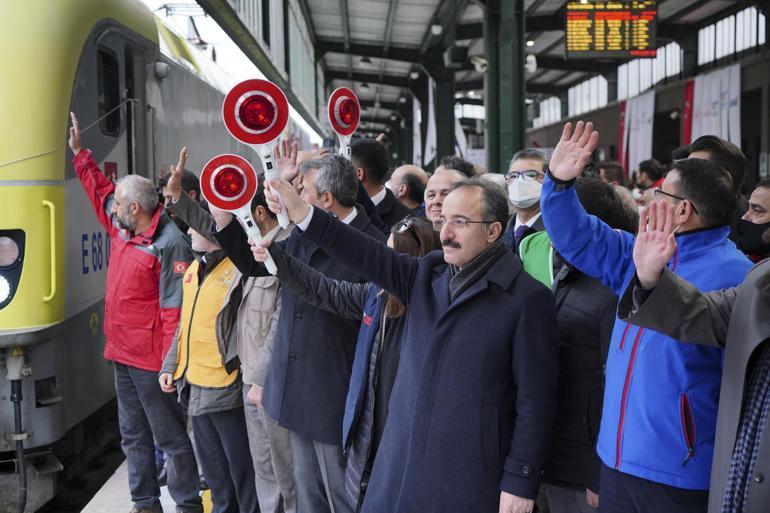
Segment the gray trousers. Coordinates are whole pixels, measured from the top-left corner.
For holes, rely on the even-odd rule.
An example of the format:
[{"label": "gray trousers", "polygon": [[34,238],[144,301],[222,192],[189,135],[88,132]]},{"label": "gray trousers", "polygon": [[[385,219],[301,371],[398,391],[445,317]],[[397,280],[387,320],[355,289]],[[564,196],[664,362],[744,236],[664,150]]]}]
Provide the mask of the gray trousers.
[{"label": "gray trousers", "polygon": [[244,383],[243,390],[244,409],[249,440],[249,445],[254,467],[257,494],[261,513],[296,513],[296,500],[291,447],[289,431],[279,426],[277,422],[268,415],[264,408],[258,407],[248,399],[247,395],[251,385]]},{"label": "gray trousers", "polygon": [[186,431],[185,417],[176,395],[162,392],[158,383],[157,373],[115,363],[115,385],[118,404],[118,415],[122,447],[126,457],[131,498],[137,509],[149,509],[159,504],[160,492],[157,479],[154,439],[167,458],[168,490],[181,513],[202,513],[203,509],[198,489],[198,470],[191,443]]},{"label": "gray trousers", "polygon": [[346,463],[340,446],[316,442],[294,432],[290,432],[294,467],[294,473],[297,495],[297,505],[298,513],[353,513],[355,509],[355,503],[350,497],[346,490],[345,481],[345,471]]},{"label": "gray trousers", "polygon": [[586,501],[586,494],[585,490],[575,490],[570,488],[549,484],[542,485],[546,492],[550,513],[596,513],[597,510],[589,506]]}]

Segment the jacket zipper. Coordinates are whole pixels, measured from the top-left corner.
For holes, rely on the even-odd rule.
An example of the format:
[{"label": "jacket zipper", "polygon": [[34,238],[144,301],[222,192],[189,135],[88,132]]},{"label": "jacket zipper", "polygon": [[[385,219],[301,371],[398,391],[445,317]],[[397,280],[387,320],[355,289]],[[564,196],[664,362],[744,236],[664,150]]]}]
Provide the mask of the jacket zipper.
[{"label": "jacket zipper", "polygon": [[684,437],[687,449],[687,453],[682,462],[683,467],[694,455],[694,446],[696,438],[696,429],[693,415],[688,395],[686,393],[682,393],[680,397],[680,412]]},{"label": "jacket zipper", "polygon": [[[621,449],[624,424],[631,378],[635,361],[635,357],[639,342],[644,331],[644,328],[639,328],[632,349],[625,379],[623,391],[621,399],[621,409],[616,442],[616,458],[615,469],[619,469],[621,462]],[[619,348],[623,349],[631,325],[628,322]],[[672,272],[676,272],[678,265],[678,249],[673,256]]]},{"label": "jacket zipper", "polygon": [[[617,433],[616,452],[616,461],[615,468],[619,470],[621,461],[621,447],[624,423],[627,405],[627,399],[630,387],[631,378],[635,361],[635,357],[639,342],[644,331],[644,328],[639,328],[633,344],[625,380],[621,401],[621,408],[619,424]],[[626,329],[626,335],[628,332],[628,326]],[[623,340],[621,344],[622,347]]]}]

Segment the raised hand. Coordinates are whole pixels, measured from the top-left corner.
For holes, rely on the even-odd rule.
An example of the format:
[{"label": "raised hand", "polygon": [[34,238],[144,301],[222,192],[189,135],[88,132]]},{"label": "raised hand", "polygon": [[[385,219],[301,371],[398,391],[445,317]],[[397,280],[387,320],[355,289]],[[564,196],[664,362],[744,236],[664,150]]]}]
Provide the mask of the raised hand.
[{"label": "raised hand", "polygon": [[673,222],[675,207],[664,200],[651,202],[647,208],[641,209],[639,223],[639,228],[634,247],[633,256],[636,267],[637,276],[643,288],[650,289],[656,286],[662,272],[676,251],[677,245],[674,234]]},{"label": "raised hand", "polygon": [[599,136],[598,132],[594,131],[591,121],[586,124],[579,120],[576,125],[573,133],[572,124],[568,122],[564,126],[562,135],[552,154],[549,165],[550,174],[559,180],[568,181],[576,178],[581,174],[583,169],[590,159],[592,153],[597,146]]},{"label": "raised hand", "polygon": [[[285,208],[290,220],[296,224],[301,222],[309,214],[310,206],[301,199],[292,185],[283,180],[266,181],[265,194],[269,209],[277,215]],[[275,193],[280,194],[280,199]]]},{"label": "raised hand", "polygon": [[222,230],[231,223],[234,217],[232,213],[228,211],[222,210],[218,208],[211,204],[209,204],[209,209],[211,214],[215,221],[218,230]]},{"label": "raised hand", "polygon": [[76,157],[81,150],[80,128],[79,123],[74,113],[70,112],[71,119],[72,125],[69,130],[69,146],[73,152]]},{"label": "raised hand", "polygon": [[268,250],[271,244],[271,240],[263,239],[258,243],[252,242],[254,241],[249,241],[254,259],[259,263],[265,263],[270,257]]},{"label": "raised hand", "polygon": [[188,156],[188,151],[186,147],[183,147],[180,152],[178,163],[175,165],[171,165],[170,170],[170,174],[164,191],[164,195],[170,195],[173,199],[175,201],[179,199],[183,193],[182,184],[182,177]]},{"label": "raised hand", "polygon": [[298,142],[290,143],[285,139],[274,146],[274,156],[277,169],[281,178],[286,181],[290,182],[298,175],[298,165],[297,161],[298,149]]}]

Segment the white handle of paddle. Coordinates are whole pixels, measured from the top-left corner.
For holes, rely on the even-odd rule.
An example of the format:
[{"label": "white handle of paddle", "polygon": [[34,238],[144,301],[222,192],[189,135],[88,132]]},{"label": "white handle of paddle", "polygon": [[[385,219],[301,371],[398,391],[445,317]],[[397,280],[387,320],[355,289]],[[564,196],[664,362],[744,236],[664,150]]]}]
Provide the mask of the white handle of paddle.
[{"label": "white handle of paddle", "polygon": [[[248,207],[246,207],[233,212],[243,227],[249,240],[257,244],[264,239],[263,238],[255,221]],[[277,275],[277,267],[268,250],[266,248],[267,255],[267,259],[264,264],[269,273],[273,275]]]},{"label": "white handle of paddle", "polygon": [[351,135],[344,135],[338,134],[338,137],[340,145],[339,154],[344,157],[350,161],[352,157],[351,156],[351,147],[350,149]]},{"label": "white handle of paddle", "polygon": [[[272,155],[267,146],[257,147],[257,151],[262,161],[266,181],[272,181],[279,180],[280,176],[276,168],[272,158]],[[289,226],[290,222],[287,212],[281,199],[280,195],[277,191],[273,190],[273,194],[276,195],[281,202],[282,210],[277,216],[279,224],[282,228],[286,228]]]}]

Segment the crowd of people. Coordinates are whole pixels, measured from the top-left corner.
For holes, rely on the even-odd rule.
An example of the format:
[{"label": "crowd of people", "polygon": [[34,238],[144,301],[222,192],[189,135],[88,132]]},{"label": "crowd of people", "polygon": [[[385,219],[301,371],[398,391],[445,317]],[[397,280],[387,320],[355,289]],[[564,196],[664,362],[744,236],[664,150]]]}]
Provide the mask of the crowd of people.
[{"label": "crowd of people", "polygon": [[[599,136],[590,123],[567,124],[551,154],[528,148],[515,153],[505,173],[486,173],[458,156],[443,157],[431,174],[411,163],[389,170],[386,146],[372,139],[353,140],[350,160],[327,150],[311,155],[284,141],[273,152],[280,179],[259,183],[250,209],[263,240],[251,241],[238,220],[202,200],[196,174],[185,169],[187,149],[159,186],[134,174],[111,183],[82,145],[75,115],[69,135],[74,169],[111,241],[105,304],[106,358],[114,363],[120,428],[134,513],[161,512],[157,453],[164,455],[163,477],[180,513],[201,513],[200,484],[210,487],[214,513],[366,513],[481,512],[732,513],[765,511],[770,501],[770,429],[765,430],[770,404],[770,272],[766,258],[770,254],[770,180],[759,182],[747,198],[741,194],[747,162],[739,148],[715,136],[705,136],[677,152],[666,167],[653,160],[642,162],[630,182],[619,162],[592,160]],[[292,225],[282,229],[276,216],[286,212]],[[265,261],[275,262],[277,274],[268,273]]]}]

